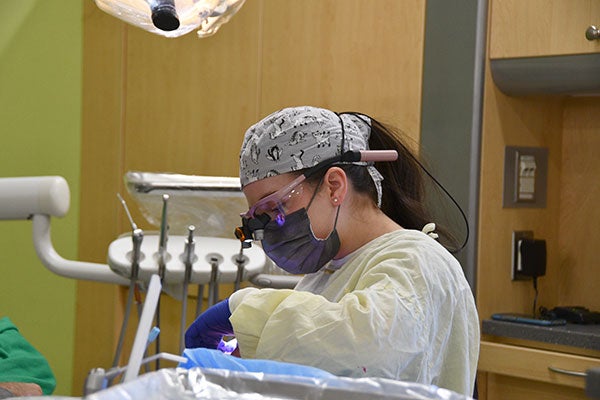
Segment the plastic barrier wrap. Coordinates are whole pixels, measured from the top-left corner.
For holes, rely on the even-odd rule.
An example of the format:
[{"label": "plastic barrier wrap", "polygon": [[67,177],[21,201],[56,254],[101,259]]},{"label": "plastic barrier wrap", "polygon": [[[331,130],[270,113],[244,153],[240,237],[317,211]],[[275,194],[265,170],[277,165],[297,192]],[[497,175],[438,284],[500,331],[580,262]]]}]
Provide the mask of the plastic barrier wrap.
[{"label": "plastic barrier wrap", "polygon": [[160,226],[163,203],[162,194],[169,194],[169,233],[176,235],[185,235],[190,224],[196,226],[196,235],[213,237],[234,238],[234,228],[240,224],[240,213],[245,212],[248,208],[246,200],[241,190],[239,178],[185,175],[166,173],[155,173],[131,171],[125,174],[124,180],[128,191],[136,202],[145,218],[154,226]]},{"label": "plastic barrier wrap", "polygon": [[120,400],[141,399],[150,400],[225,399],[250,400],[295,399],[352,400],[365,399],[376,400],[380,399],[425,400],[464,400],[469,398],[451,391],[433,386],[375,378],[352,379],[339,377],[324,379],[223,370],[195,368],[189,370],[179,369],[164,369],[143,375],[134,381],[114,386],[86,397],[90,400]]}]

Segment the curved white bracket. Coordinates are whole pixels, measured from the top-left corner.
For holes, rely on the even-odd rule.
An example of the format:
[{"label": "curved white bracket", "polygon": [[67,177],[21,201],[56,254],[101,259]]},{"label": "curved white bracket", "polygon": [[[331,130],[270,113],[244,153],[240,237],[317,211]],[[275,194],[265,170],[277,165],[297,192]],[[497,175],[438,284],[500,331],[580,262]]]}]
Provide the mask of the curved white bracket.
[{"label": "curved white bracket", "polygon": [[88,262],[67,260],[60,256],[55,250],[52,244],[50,234],[50,216],[38,214],[33,216],[33,240],[35,249],[38,257],[45,266],[51,271],[59,275],[70,278],[126,285],[130,284],[130,280],[113,272],[108,265]]}]

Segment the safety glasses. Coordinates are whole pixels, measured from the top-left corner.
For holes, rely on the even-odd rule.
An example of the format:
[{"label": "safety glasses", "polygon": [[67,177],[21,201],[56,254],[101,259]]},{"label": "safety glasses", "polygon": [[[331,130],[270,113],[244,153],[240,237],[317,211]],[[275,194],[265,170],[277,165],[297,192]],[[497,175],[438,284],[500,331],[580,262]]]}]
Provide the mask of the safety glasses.
[{"label": "safety glasses", "polygon": [[245,213],[240,216],[247,219],[256,218],[262,215],[268,215],[270,219],[276,221],[280,227],[285,223],[285,217],[289,210],[288,208],[288,204],[292,199],[300,196],[303,191],[303,187],[302,182],[307,178],[303,175],[301,175],[281,189],[259,200]]},{"label": "safety glasses", "polygon": [[262,240],[265,226],[272,220],[276,221],[279,226],[283,226],[288,208],[288,204],[292,199],[301,195],[303,190],[302,183],[306,178],[303,174],[289,184],[277,191],[261,199],[257,202],[245,213],[241,213],[242,222],[242,226],[236,228],[234,232],[235,236],[241,241],[244,248],[250,247],[252,240]]}]

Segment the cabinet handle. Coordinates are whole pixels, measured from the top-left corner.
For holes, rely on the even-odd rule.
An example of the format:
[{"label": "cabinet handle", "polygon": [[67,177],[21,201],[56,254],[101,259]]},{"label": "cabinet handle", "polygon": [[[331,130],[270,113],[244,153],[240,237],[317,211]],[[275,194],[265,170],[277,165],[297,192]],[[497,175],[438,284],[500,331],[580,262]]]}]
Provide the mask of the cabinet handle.
[{"label": "cabinet handle", "polygon": [[552,371],[553,372],[571,376],[582,377],[586,377],[588,373],[584,372],[568,370],[551,366],[548,366],[548,370]]},{"label": "cabinet handle", "polygon": [[600,39],[600,29],[593,25],[592,25],[587,28],[587,29],[585,33],[585,36],[587,40],[591,41]]}]

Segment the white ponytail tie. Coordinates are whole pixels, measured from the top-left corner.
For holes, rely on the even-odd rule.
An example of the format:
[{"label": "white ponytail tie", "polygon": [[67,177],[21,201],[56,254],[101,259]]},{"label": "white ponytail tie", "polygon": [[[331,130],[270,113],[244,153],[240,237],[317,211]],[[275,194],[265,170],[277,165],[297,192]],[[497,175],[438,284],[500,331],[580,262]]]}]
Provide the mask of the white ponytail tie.
[{"label": "white ponytail tie", "polygon": [[434,239],[438,239],[439,235],[434,232],[436,228],[436,227],[435,223],[428,223],[422,228],[422,232]]}]

